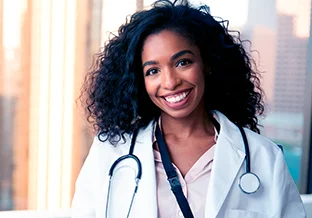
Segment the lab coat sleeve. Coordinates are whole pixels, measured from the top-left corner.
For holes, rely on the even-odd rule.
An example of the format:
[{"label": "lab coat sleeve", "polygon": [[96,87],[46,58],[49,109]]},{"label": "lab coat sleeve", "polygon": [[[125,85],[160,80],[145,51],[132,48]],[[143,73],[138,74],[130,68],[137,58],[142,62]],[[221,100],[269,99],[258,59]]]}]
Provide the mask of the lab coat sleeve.
[{"label": "lab coat sleeve", "polygon": [[92,145],[88,155],[85,161],[76,181],[75,192],[72,203],[72,207],[71,211],[72,215],[72,218],[95,218],[95,207],[96,203],[95,200],[95,196],[98,178],[97,177],[97,164],[98,160],[97,144],[97,140],[95,139]]},{"label": "lab coat sleeve", "polygon": [[306,213],[300,196],[296,186],[288,170],[282,151],[280,150],[277,154],[276,160],[274,165],[273,186],[273,194],[272,211],[274,211],[272,218],[306,218]]}]

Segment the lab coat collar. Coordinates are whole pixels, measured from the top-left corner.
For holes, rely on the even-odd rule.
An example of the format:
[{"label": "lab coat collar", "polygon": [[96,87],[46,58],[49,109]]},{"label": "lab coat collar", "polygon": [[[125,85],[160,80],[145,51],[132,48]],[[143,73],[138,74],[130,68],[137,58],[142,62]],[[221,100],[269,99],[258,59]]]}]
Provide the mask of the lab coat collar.
[{"label": "lab coat collar", "polygon": [[207,196],[206,203],[205,218],[217,217],[217,216],[227,196],[244,161],[245,156],[243,140],[242,140],[240,132],[236,125],[229,121],[221,112],[215,111],[214,116],[220,124],[220,133],[216,145],[214,158],[211,175]]}]

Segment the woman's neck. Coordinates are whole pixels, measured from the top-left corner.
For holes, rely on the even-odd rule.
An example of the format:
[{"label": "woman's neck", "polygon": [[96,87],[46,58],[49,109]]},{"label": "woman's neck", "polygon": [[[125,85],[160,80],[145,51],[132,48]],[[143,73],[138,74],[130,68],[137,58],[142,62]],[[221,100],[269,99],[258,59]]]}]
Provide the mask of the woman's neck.
[{"label": "woman's neck", "polygon": [[198,137],[214,135],[214,127],[212,123],[209,119],[205,111],[201,113],[192,114],[186,117],[180,118],[176,118],[172,117],[167,114],[163,113],[161,115],[161,127],[164,135],[172,135],[176,137],[177,138],[181,139],[200,136]]}]

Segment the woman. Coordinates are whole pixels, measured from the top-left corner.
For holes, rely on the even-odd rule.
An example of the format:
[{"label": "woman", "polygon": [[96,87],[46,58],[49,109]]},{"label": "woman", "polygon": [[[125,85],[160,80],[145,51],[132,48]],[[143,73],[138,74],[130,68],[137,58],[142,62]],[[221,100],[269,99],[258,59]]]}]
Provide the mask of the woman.
[{"label": "woman", "polygon": [[[97,69],[87,75],[82,96],[86,97],[88,116],[93,121],[98,133],[78,178],[72,208],[72,218],[115,217],[162,217],[203,217],[210,218],[279,217],[300,218],[306,216],[300,197],[287,169],[281,149],[269,140],[259,135],[257,116],[263,113],[262,93],[257,72],[252,69],[252,61],[245,51],[239,37],[231,36],[223,22],[216,21],[208,12],[207,7],[203,6],[198,9],[191,7],[185,0],[173,3],[163,0],[155,3],[152,9],[135,13],[128,22],[120,27],[118,35],[111,39],[97,59]],[[114,162],[121,157],[122,162]],[[139,161],[142,169],[138,170]]]}]

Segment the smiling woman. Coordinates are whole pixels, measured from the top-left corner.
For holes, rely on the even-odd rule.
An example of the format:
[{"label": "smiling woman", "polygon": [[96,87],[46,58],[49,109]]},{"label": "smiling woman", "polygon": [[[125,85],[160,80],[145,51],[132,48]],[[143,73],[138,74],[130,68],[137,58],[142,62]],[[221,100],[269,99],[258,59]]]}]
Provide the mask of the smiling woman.
[{"label": "smiling woman", "polygon": [[151,9],[135,13],[119,29],[118,34],[108,41],[103,52],[98,55],[95,68],[86,75],[81,97],[89,119],[98,133],[78,178],[72,206],[73,218],[92,217],[143,217],[160,218],[182,216],[189,218],[213,217],[217,218],[232,217],[262,217],[304,218],[305,212],[298,191],[288,172],[282,151],[277,145],[259,134],[258,117],[264,110],[258,72],[253,67],[254,63],[245,49],[239,35],[231,35],[224,21],[217,21],[210,14],[207,6],[193,7],[185,0],[176,1],[160,0],[154,3]]}]

